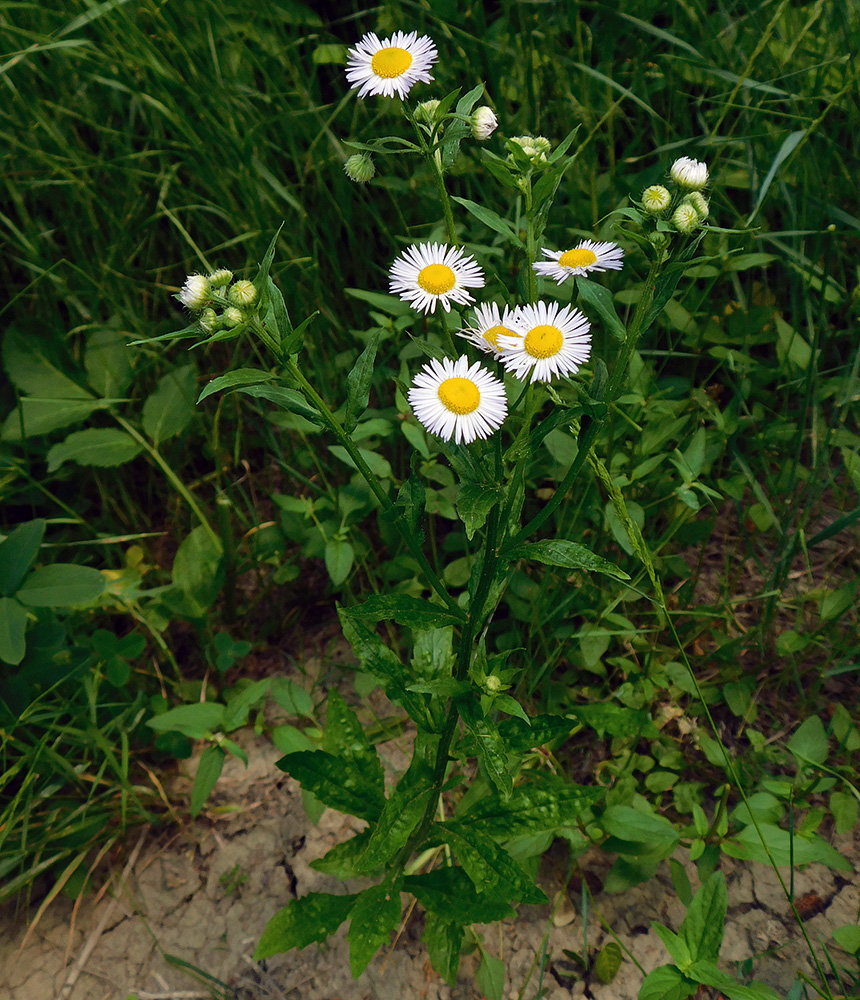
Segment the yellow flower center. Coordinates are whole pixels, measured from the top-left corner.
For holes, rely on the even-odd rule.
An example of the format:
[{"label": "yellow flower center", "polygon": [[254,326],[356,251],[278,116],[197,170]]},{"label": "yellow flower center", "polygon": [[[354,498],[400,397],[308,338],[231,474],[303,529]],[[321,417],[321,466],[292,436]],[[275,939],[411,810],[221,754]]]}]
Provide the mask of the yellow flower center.
[{"label": "yellow flower center", "polygon": [[559,266],[572,268],[589,266],[595,263],[597,259],[596,254],[591,250],[583,247],[579,247],[564,252],[560,257],[558,261]]},{"label": "yellow flower center", "polygon": [[501,325],[496,325],[483,332],[483,339],[494,348],[498,350],[498,339],[500,335],[509,336],[514,336],[515,332]]},{"label": "yellow flower center", "polygon": [[371,65],[372,70],[376,76],[386,79],[399,77],[408,70],[414,59],[408,50],[395,46],[379,49],[372,58]]},{"label": "yellow flower center", "polygon": [[480,393],[475,383],[466,378],[452,377],[439,384],[438,395],[439,400],[449,411],[459,415],[464,415],[475,411],[480,403]]},{"label": "yellow flower center", "polygon": [[456,280],[453,270],[446,265],[435,263],[425,266],[419,273],[417,280],[420,287],[429,294],[440,295],[449,291],[454,287]]},{"label": "yellow flower center", "polygon": [[563,343],[563,336],[558,327],[551,325],[537,325],[526,334],[524,342],[525,353],[535,358],[542,359],[550,357],[558,353]]}]

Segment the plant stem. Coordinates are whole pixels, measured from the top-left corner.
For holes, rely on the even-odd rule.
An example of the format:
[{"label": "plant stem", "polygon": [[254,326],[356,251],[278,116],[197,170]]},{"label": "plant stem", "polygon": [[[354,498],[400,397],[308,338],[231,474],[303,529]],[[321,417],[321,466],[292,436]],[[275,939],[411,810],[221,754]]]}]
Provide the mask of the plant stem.
[{"label": "plant stem", "polygon": [[536,247],[531,178],[530,174],[525,180],[524,194],[526,206],[527,228],[527,277],[528,299],[529,303],[534,303],[537,299],[537,277],[533,267],[536,259],[537,245]]}]

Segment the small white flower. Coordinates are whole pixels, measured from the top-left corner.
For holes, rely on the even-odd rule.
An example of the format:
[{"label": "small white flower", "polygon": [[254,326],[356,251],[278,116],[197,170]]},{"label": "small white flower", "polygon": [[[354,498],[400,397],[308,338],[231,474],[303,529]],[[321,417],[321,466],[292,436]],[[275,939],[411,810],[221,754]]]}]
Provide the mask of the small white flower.
[{"label": "small white flower", "polygon": [[475,309],[473,326],[459,331],[458,335],[466,339],[480,350],[492,354],[498,358],[502,355],[499,345],[499,336],[522,336],[526,333],[517,320],[515,311],[506,306],[502,315],[497,304],[491,303],[479,306]]},{"label": "small white flower", "polygon": [[675,161],[670,169],[670,175],[672,179],[678,186],[687,190],[702,190],[708,183],[708,170],[706,164],[702,162],[689,157],[681,157]]},{"label": "small white flower", "polygon": [[372,157],[367,153],[359,153],[348,156],[344,164],[344,170],[349,179],[357,183],[366,183],[372,179],[376,172]]},{"label": "small white flower", "polygon": [[480,141],[486,141],[492,134],[498,126],[498,121],[496,115],[490,107],[486,106],[481,106],[474,111],[471,117],[471,128],[473,137]]},{"label": "small white flower", "polygon": [[569,277],[577,275],[586,274],[591,271],[604,271],[610,269],[622,269],[624,251],[616,244],[609,242],[600,242],[585,240],[573,248],[563,251],[553,251],[543,248],[542,252],[549,260],[535,263],[532,267],[537,274],[553,278],[560,284]]},{"label": "small white flower", "polygon": [[483,287],[485,277],[476,261],[458,248],[451,248],[443,244],[421,244],[410,247],[394,261],[389,272],[390,290],[418,310],[427,313],[435,312],[436,304],[440,303],[446,312],[450,311],[452,302],[462,305],[470,304],[475,300],[466,289]]},{"label": "small white flower", "polygon": [[699,227],[701,220],[699,215],[694,206],[687,202],[683,202],[677,208],[673,214],[671,221],[678,231],[684,234],[689,234]]},{"label": "small white flower", "polygon": [[523,381],[530,375],[529,382],[550,381],[555,377],[574,373],[590,356],[591,345],[590,324],[581,312],[568,306],[560,307],[558,303],[540,301],[520,308],[516,312],[517,323],[526,330],[523,337],[499,336],[499,343],[505,368]]},{"label": "small white flower", "polygon": [[185,282],[179,293],[179,299],[185,307],[191,310],[200,310],[207,304],[210,298],[210,281],[205,275],[195,274],[187,277]]},{"label": "small white flower", "polygon": [[417,373],[408,392],[408,400],[416,417],[427,430],[447,441],[453,437],[456,444],[469,444],[477,438],[486,438],[502,424],[507,414],[507,400],[503,383],[477,362],[470,365],[465,355],[454,361],[447,358],[441,361],[433,359]]},{"label": "small white flower", "polygon": [[257,290],[251,281],[245,280],[239,280],[233,284],[229,291],[228,296],[229,302],[236,306],[245,307],[252,305],[257,300]]},{"label": "small white flower", "polygon": [[671,203],[671,195],[667,188],[661,185],[651,185],[643,191],[641,198],[642,205],[646,212],[653,215],[660,214],[668,209]]},{"label": "small white flower", "polygon": [[400,30],[389,38],[380,40],[375,33],[367,33],[348,53],[346,76],[352,88],[359,88],[359,97],[381,95],[405,99],[411,87],[417,82],[431,82],[433,78],[429,71],[438,56],[435,44],[428,36],[418,36],[416,32],[405,33]]}]

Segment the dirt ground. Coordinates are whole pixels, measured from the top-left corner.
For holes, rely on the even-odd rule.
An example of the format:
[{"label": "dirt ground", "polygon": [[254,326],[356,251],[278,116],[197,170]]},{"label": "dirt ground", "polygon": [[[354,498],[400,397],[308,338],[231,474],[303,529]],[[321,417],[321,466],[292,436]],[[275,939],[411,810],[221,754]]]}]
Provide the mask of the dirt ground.
[{"label": "dirt ground", "polygon": [[[357,982],[350,975],[345,926],[326,944],[255,963],[251,957],[268,919],[291,899],[311,891],[338,891],[337,882],[310,869],[309,863],[348,836],[356,821],[328,809],[316,826],[305,815],[298,786],[273,765],[280,753],[260,740],[250,747],[249,770],[231,758],[205,815],[178,832],[143,831],[132,841],[127,861],[100,900],[75,905],[63,898],[55,902],[30,930],[10,906],[0,910],[0,999],[5,1000],[227,1000],[472,1000],[481,996],[472,983],[476,959],[465,956],[456,986],[448,987],[430,967],[420,938],[423,922],[419,912],[408,915],[391,949],[377,956]],[[578,902],[563,886],[565,864],[549,854],[540,879],[551,900],[562,894],[553,920],[550,906],[522,906],[515,920],[483,929],[486,948],[506,962],[505,996],[511,1000],[559,999],[583,996],[598,1000],[633,1000],[644,976],[628,956],[610,985],[579,975],[564,951],[595,953],[609,937],[610,926],[646,972],[670,960],[649,923],[656,918],[675,929],[684,915],[666,868],[649,882],[621,895],[598,894],[584,928]],[[813,975],[812,964],[772,871],[724,859],[729,895],[729,916],[722,956],[726,971],[744,966],[784,997],[800,970]],[[832,928],[857,921],[860,908],[860,835],[835,843],[855,868],[853,876],[816,865],[795,874],[794,895],[808,900],[807,932],[814,945],[829,941]],[[595,866],[608,863],[596,855]]]}]

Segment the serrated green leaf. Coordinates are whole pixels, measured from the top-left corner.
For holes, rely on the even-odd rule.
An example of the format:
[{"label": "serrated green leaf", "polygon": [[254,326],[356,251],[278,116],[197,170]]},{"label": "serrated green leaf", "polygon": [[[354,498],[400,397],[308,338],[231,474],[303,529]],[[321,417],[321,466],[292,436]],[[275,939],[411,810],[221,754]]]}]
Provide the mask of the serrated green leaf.
[{"label": "serrated green leaf", "polygon": [[577,275],[575,279],[579,296],[586,307],[585,311],[591,316],[594,312],[599,316],[614,339],[623,342],[626,338],[626,328],[619,318],[615,309],[613,296],[609,289],[602,285]]},{"label": "serrated green leaf", "polygon": [[0,660],[11,665],[17,665],[23,660],[26,650],[26,635],[27,613],[24,607],[15,599],[6,596],[0,598]]},{"label": "serrated green leaf", "polygon": [[404,891],[411,892],[425,909],[442,920],[454,921],[464,925],[475,923],[489,923],[512,917],[515,912],[508,901],[494,898],[485,893],[481,894],[476,891],[474,884],[461,867],[444,867],[422,874],[405,877],[403,885]]},{"label": "serrated green leaf", "polygon": [[292,949],[301,949],[314,942],[323,943],[333,934],[347,918],[358,897],[356,894],[338,896],[325,893],[311,893],[293,901],[269,920],[254,954],[254,960],[259,961]]},{"label": "serrated green leaf", "polygon": [[194,366],[189,364],[174,369],[160,379],[155,390],[145,401],[142,414],[142,425],[145,433],[156,444],[182,433],[194,417],[197,392]]},{"label": "serrated green leaf", "polygon": [[189,810],[192,817],[197,817],[221,774],[226,754],[220,746],[210,745],[203,751],[198,766],[191,794]]},{"label": "serrated green leaf", "polygon": [[465,621],[465,612],[457,614],[452,610],[424,599],[402,594],[386,594],[384,595],[372,595],[360,604],[344,610],[342,615],[362,621],[377,622],[383,620],[392,620],[402,625],[416,629],[431,629]]},{"label": "serrated green leaf", "polygon": [[501,489],[484,484],[466,483],[461,486],[455,503],[457,512],[463,522],[469,541],[473,538],[476,531],[482,528],[491,509],[503,500],[504,495]]},{"label": "serrated green leaf", "polygon": [[322,743],[322,749],[331,755],[358,765],[370,783],[374,785],[379,795],[384,796],[384,774],[382,764],[375,748],[369,741],[363,728],[354,712],[335,688],[331,688],[327,698],[325,731]]},{"label": "serrated green leaf", "polygon": [[601,737],[605,735],[630,737],[639,736],[646,738],[656,738],[659,732],[648,712],[610,703],[597,703],[593,704],[573,706],[567,712],[571,718],[589,726]]},{"label": "serrated green leaf", "polygon": [[118,428],[90,428],[70,434],[63,442],[51,446],[47,454],[48,472],[55,472],[65,461],[72,461],[82,466],[105,467],[115,467],[129,462],[141,452],[142,446],[128,434]]},{"label": "serrated green leaf", "polygon": [[459,966],[464,934],[463,924],[458,920],[445,920],[433,912],[428,912],[425,919],[425,927],[422,937],[431,963],[436,972],[451,986],[455,985]]},{"label": "serrated green leaf", "polygon": [[375,329],[371,333],[367,343],[347,377],[347,395],[346,414],[344,420],[344,429],[347,433],[351,433],[357,425],[359,419],[368,407],[370,389],[373,375],[375,358],[381,330]]},{"label": "serrated green leaf", "polygon": [[381,946],[390,941],[390,932],[396,928],[400,920],[401,908],[399,892],[388,884],[370,887],[359,895],[350,913],[350,925],[348,936],[350,951],[350,962],[353,978],[358,978]]},{"label": "serrated green leaf", "polygon": [[200,393],[197,399],[197,405],[210,395],[228,389],[233,389],[240,386],[247,386],[265,383],[275,378],[274,373],[252,368],[241,368],[229,372],[210,381]]},{"label": "serrated green leaf", "polygon": [[320,801],[333,808],[369,821],[374,821],[378,819],[385,804],[385,798],[374,782],[370,780],[359,765],[319,750],[315,751],[301,751],[287,755],[276,762],[276,766],[299,782],[304,788],[312,792]]},{"label": "serrated green leaf", "polygon": [[467,822],[449,821],[435,824],[432,831],[444,843],[448,843],[456,854],[462,866],[480,894],[486,892],[489,896],[505,900],[518,899],[523,902],[539,904],[547,902],[547,898],[516,861],[490,837],[476,830]]},{"label": "serrated green leaf", "polygon": [[11,596],[16,592],[36,559],[44,536],[46,523],[44,519],[35,519],[17,525],[0,544],[0,595]]},{"label": "serrated green leaf", "polygon": [[310,862],[310,867],[319,872],[337,877],[342,880],[357,877],[360,873],[362,857],[372,832],[371,828],[367,828],[343,843],[337,845],[326,853],[323,857]]},{"label": "serrated green leaf", "polygon": [[369,874],[379,869],[403,847],[423,817],[428,805],[433,797],[435,789],[432,769],[416,758],[389,797],[372,832],[360,862],[359,873]]},{"label": "serrated green leaf", "polygon": [[30,607],[68,607],[89,603],[103,593],[107,586],[106,578],[95,569],[73,564],[56,563],[32,572],[17,591],[17,598],[21,603]]},{"label": "serrated green leaf", "polygon": [[201,702],[199,703],[180,706],[148,720],[146,724],[158,732],[177,731],[191,739],[202,739],[219,728],[225,714],[225,705],[214,702]]},{"label": "serrated green leaf", "polygon": [[542,541],[520,544],[506,554],[509,559],[525,559],[565,568],[586,570],[590,572],[598,572],[620,580],[630,580],[629,575],[615,565],[592,552],[584,546],[574,542],[560,539],[547,539]]},{"label": "serrated green leaf", "polygon": [[423,541],[424,533],[422,521],[425,507],[426,497],[424,485],[420,478],[412,474],[403,484],[397,494],[396,507],[400,510],[411,533],[416,536],[419,542]]},{"label": "serrated green leaf", "polygon": [[493,720],[484,716],[478,703],[472,696],[460,702],[460,715],[474,738],[479,759],[488,778],[507,800],[512,790],[512,779],[508,763],[508,752]]},{"label": "serrated green leaf", "polygon": [[461,818],[462,822],[478,832],[500,839],[556,830],[568,826],[575,826],[580,816],[604,796],[602,789],[570,783],[548,774],[518,785],[507,799],[497,795],[486,795]]}]

